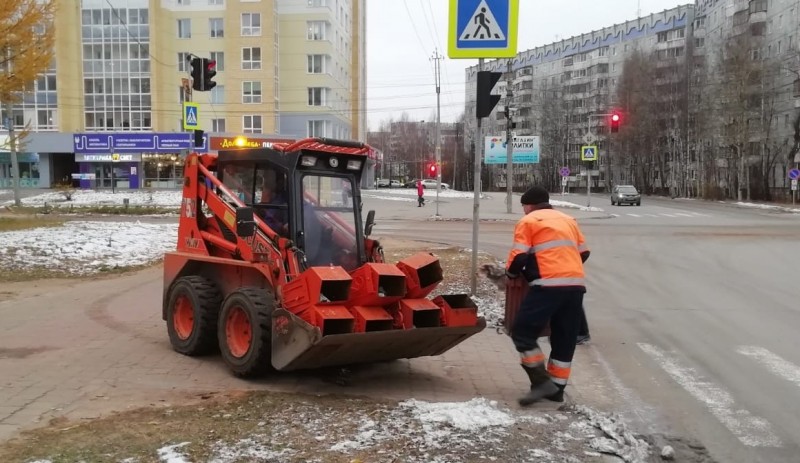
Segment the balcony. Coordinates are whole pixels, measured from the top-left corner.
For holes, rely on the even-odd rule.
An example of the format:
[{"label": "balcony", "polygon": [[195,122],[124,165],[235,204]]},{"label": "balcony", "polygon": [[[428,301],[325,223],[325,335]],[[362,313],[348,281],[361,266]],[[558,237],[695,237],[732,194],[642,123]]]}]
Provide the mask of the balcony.
[{"label": "balcony", "polygon": [[767,20],[767,12],[765,11],[758,11],[760,12],[755,12],[750,14],[749,18],[749,22],[751,25],[754,24],[765,23]]}]

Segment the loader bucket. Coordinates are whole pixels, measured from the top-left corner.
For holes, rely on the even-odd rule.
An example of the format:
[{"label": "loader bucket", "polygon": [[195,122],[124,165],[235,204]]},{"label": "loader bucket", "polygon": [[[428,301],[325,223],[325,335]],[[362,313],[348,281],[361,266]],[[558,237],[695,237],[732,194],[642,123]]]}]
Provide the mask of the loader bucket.
[{"label": "loader bucket", "polygon": [[439,355],[447,351],[485,328],[486,324],[484,317],[479,317],[474,326],[433,327],[362,332],[322,336],[320,329],[309,324],[301,318],[284,309],[277,309],[273,311],[272,336],[272,363],[275,369],[285,371],[385,361],[399,359]]}]

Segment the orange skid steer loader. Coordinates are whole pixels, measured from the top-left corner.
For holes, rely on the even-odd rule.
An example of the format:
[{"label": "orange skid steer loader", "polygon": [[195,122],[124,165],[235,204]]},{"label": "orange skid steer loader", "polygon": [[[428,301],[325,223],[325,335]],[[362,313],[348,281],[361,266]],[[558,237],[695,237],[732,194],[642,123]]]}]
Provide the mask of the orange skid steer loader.
[{"label": "orange skid steer loader", "polygon": [[270,148],[223,151],[214,154],[191,154],[187,157],[176,251],[164,254],[163,314],[171,344],[178,353],[194,356],[219,352],[235,376],[253,377],[274,369],[284,371],[439,355],[484,329],[487,324],[468,294],[429,296],[444,278],[438,259],[429,253],[417,253],[395,264],[385,263],[380,243],[370,238],[375,212],[370,210],[362,226],[360,182],[371,147],[358,142],[313,138],[290,143],[275,144]]}]

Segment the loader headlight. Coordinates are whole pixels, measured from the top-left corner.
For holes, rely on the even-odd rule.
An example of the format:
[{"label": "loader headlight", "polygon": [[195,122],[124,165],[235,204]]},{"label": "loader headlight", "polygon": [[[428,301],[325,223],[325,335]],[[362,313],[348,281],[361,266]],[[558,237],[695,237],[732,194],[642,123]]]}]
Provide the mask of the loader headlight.
[{"label": "loader headlight", "polygon": [[313,156],[311,156],[305,155],[307,156],[302,156],[301,161],[301,165],[304,166],[311,167],[315,165],[317,160],[317,158]]},{"label": "loader headlight", "polygon": [[330,158],[329,159],[329,163],[330,167],[334,168],[338,167],[339,163],[337,158],[336,157],[332,157]]},{"label": "loader headlight", "polygon": [[347,169],[350,170],[359,170],[361,166],[361,161],[357,160],[349,160],[347,164]]}]

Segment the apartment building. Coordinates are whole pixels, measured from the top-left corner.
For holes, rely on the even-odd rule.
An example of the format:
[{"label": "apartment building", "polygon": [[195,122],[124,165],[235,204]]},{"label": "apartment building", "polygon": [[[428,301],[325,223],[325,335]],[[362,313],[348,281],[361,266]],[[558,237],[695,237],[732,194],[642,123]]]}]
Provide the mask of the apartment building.
[{"label": "apartment building", "polygon": [[[494,89],[502,98],[490,116],[483,120],[481,136],[502,136],[506,129],[505,111],[507,86],[512,85],[512,116],[516,123],[516,135],[537,135],[541,137],[541,164],[514,165],[514,185],[523,186],[535,182],[551,183],[561,165],[571,168],[570,184],[577,187],[586,184],[586,176],[581,177],[580,147],[588,143],[597,144],[601,155],[593,177],[595,187],[604,184],[610,176],[607,159],[602,154],[607,151],[607,115],[613,109],[616,92],[626,58],[637,51],[647,54],[659,50],[662,56],[681,59],[686,55],[687,27],[693,22],[694,5],[686,5],[521,52],[513,60],[499,59],[485,62],[483,69],[505,73]],[[483,141],[477,139],[477,124],[474,116],[478,66],[466,68],[466,100],[465,149],[482,150]],[[486,166],[492,180],[488,188],[503,188],[505,184],[505,166]],[[559,127],[558,140],[541,133],[548,123]]]},{"label": "apartment building", "polygon": [[281,87],[280,123],[284,133],[300,136],[319,136],[346,139],[356,138],[364,140],[366,115],[363,110],[366,92],[365,51],[364,23],[365,19],[365,0],[279,0],[278,9],[280,29],[280,80],[284,83]]},{"label": "apartment building", "polygon": [[[226,148],[238,134],[256,140],[251,144],[289,140],[312,135],[359,137],[365,128],[364,0],[57,0],[59,8],[55,24],[56,46],[54,63],[14,107],[11,116],[18,132],[27,125],[31,130],[19,148],[21,187],[49,187],[55,183],[70,182],[85,187],[115,188],[179,187],[182,174],[181,153],[194,148],[192,136],[183,129],[184,80],[189,78],[189,54],[216,60],[216,87],[208,92],[193,91],[189,98],[199,104],[199,125],[206,133],[202,151]],[[307,18],[329,24],[331,35],[324,40],[312,40]],[[0,151],[0,187],[11,186],[10,154]]]}]

